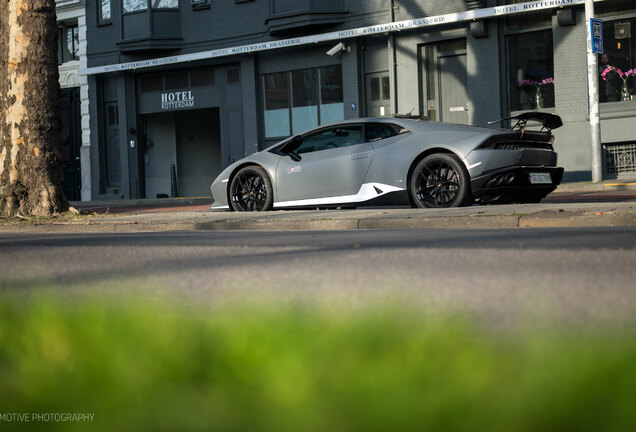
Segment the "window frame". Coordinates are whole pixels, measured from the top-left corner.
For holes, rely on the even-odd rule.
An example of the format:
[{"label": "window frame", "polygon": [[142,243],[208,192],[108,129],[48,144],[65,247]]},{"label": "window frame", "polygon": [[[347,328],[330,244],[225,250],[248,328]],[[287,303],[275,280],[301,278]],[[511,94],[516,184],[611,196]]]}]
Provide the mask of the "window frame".
[{"label": "window frame", "polygon": [[[97,0],[97,25],[99,26],[112,24],[112,16],[113,10],[112,6],[113,0],[101,0]],[[108,18],[103,18],[103,2],[106,1],[108,6],[109,16]]]},{"label": "window frame", "polygon": [[[71,61],[79,61],[79,27],[77,23],[70,25],[61,22],[58,26],[58,66]],[[73,34],[72,39],[72,50],[70,51],[70,58],[65,58],[64,52],[68,51],[64,48],[68,46],[68,33],[69,29]],[[77,45],[76,43],[75,34],[77,32]]]},{"label": "window frame", "polygon": [[127,15],[139,13],[147,13],[153,11],[174,11],[180,9],[180,5],[178,1],[176,7],[157,7],[153,6],[153,0],[144,0],[145,8],[131,11],[126,11],[124,5],[125,0],[120,0],[121,11],[122,15]]},{"label": "window frame", "polygon": [[[635,21],[631,27],[632,41],[636,36],[636,11],[632,11],[623,13],[614,11],[614,12],[603,13],[598,16],[602,20],[604,28],[604,32],[607,31],[607,25],[618,22],[622,20],[629,21]],[[601,101],[601,92],[605,82],[600,75],[600,64],[602,54],[598,54],[597,56],[599,64],[599,104],[603,106],[614,106],[619,107],[636,101],[636,77],[631,77],[631,86],[627,88],[634,89],[631,92],[632,96],[632,100],[628,101],[618,100],[609,100]],[[634,56],[630,59],[634,69],[636,67],[636,49],[635,49]],[[604,36],[604,45],[607,45],[607,40]],[[603,53],[607,53],[606,48]],[[617,75],[615,79],[620,79]]]},{"label": "window frame", "polygon": [[[537,110],[539,109],[535,107],[526,109],[522,108],[517,109],[513,109],[512,96],[513,98],[513,83],[511,67],[511,59],[510,55],[511,49],[510,42],[511,38],[532,33],[537,33],[544,32],[549,33],[552,43],[550,47],[552,62],[551,76],[546,78],[554,78],[554,34],[551,26],[542,25],[544,26],[530,26],[526,28],[512,31],[504,31],[502,39],[504,54],[505,52],[505,61],[502,65],[502,75],[504,78],[501,83],[504,87],[505,103],[507,110],[511,115],[516,113]],[[553,106],[544,105],[543,109],[554,109],[556,106],[556,83],[548,84],[551,88],[552,94],[551,99],[555,101]],[[519,90],[519,95],[523,91]]]},{"label": "window frame", "polygon": [[126,11],[125,5],[124,3],[128,0],[120,0],[121,14],[122,15],[129,15],[134,14],[147,13],[150,9],[150,0],[144,0],[144,2],[146,6],[144,9],[140,9],[131,11]]}]

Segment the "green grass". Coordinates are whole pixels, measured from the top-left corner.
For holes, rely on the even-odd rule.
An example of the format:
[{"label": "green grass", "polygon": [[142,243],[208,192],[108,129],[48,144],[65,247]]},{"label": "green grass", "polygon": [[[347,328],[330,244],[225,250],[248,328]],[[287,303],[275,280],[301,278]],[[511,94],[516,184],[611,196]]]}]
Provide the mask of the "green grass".
[{"label": "green grass", "polygon": [[0,295],[0,413],[95,413],[93,423],[68,423],[0,422],[0,430],[195,431],[382,431],[393,430],[434,431],[624,431],[636,429],[636,335],[625,328],[594,330],[590,327],[555,330],[493,330],[468,317],[425,314],[402,303],[362,308],[317,309],[306,306],[273,307],[269,305],[210,307],[131,299],[119,302],[102,299],[19,298]]}]

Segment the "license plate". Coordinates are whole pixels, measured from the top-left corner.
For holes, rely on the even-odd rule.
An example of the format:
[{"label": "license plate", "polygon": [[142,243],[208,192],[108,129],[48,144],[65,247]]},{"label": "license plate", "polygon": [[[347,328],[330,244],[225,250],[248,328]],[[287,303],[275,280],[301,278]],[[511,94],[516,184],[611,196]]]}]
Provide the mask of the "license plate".
[{"label": "license plate", "polygon": [[552,181],[550,173],[529,173],[529,177],[531,185],[532,184],[552,184]]}]

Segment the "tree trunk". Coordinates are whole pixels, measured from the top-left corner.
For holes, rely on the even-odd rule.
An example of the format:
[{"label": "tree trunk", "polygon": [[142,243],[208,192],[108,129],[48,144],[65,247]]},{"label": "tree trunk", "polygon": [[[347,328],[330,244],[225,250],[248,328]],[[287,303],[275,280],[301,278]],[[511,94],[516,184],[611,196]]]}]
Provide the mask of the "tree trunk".
[{"label": "tree trunk", "polygon": [[0,215],[13,216],[17,214],[47,216],[55,215],[68,209],[68,203],[62,191],[62,172],[59,154],[59,139],[57,109],[59,93],[57,58],[57,28],[55,10],[55,0],[0,0]]}]

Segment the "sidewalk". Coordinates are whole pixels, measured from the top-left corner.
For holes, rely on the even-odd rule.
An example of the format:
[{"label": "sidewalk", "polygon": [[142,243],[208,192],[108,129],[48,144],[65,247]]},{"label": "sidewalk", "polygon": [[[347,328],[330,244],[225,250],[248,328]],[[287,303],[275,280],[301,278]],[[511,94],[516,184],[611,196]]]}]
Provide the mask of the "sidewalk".
[{"label": "sidewalk", "polygon": [[[355,210],[282,210],[259,213],[242,213],[223,211],[209,211],[210,198],[187,198],[77,202],[70,203],[82,213],[76,217],[67,217],[56,220],[0,220],[0,232],[114,232],[192,230],[317,230],[462,228],[491,228],[636,226],[636,200],[617,202],[544,202],[537,204],[491,205],[444,209],[380,208],[362,208]],[[551,196],[608,191],[636,191],[636,180],[606,181],[600,184],[587,183],[567,183],[559,187]]]},{"label": "sidewalk", "polygon": [[556,190],[552,193],[556,193],[569,192],[567,193],[580,192],[607,191],[613,191],[636,190],[636,178],[627,178],[623,179],[606,180],[598,183],[586,182],[574,182],[564,183],[558,186]]}]

